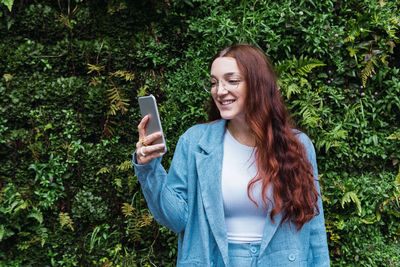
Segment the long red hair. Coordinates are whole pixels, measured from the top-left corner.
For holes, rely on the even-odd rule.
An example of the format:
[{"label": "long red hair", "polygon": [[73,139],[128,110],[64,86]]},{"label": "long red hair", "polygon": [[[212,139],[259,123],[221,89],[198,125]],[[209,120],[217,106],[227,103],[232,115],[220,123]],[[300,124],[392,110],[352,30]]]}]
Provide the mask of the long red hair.
[{"label": "long red hair", "polygon": [[[311,165],[307,158],[304,147],[296,137],[288,112],[278,91],[277,78],[272,66],[262,51],[254,46],[246,44],[236,44],[219,52],[214,59],[221,57],[230,57],[235,58],[239,69],[247,85],[245,119],[255,138],[256,153],[255,158],[258,170],[257,174],[248,184],[247,192],[250,199],[257,205],[251,195],[252,187],[261,180],[262,186],[262,198],[266,207],[273,205],[269,216],[273,222],[276,214],[282,212],[282,223],[290,221],[296,224],[299,231],[306,223],[319,213],[317,202],[318,198],[318,193],[314,184],[314,179]],[[211,100],[209,120],[213,120],[221,118],[215,103]],[[273,201],[267,196],[267,189],[273,185]]]}]

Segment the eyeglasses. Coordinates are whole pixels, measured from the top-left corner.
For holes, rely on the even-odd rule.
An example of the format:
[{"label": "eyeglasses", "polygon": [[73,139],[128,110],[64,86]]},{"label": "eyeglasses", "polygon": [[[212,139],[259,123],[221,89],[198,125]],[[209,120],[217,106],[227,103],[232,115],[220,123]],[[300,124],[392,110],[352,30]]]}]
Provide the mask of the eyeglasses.
[{"label": "eyeglasses", "polygon": [[217,91],[219,87],[219,83],[221,82],[223,88],[224,88],[229,91],[233,91],[237,89],[242,81],[239,77],[229,77],[228,80],[223,79],[219,81],[217,79],[213,78],[206,79],[202,82],[204,90],[209,93]]}]

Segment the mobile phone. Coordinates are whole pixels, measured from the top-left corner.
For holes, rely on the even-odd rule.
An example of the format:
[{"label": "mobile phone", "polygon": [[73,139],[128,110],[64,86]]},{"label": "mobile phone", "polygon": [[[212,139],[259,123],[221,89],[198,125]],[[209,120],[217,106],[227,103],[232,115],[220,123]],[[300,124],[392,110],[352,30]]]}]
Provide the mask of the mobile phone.
[{"label": "mobile phone", "polygon": [[148,95],[150,96],[143,96],[138,98],[138,101],[142,117],[147,116],[145,115],[150,114],[150,118],[147,123],[146,126],[146,133],[147,135],[160,131],[162,134],[162,136],[154,141],[152,144],[164,144],[164,149],[160,152],[167,152],[167,148],[159,114],[155,97],[152,95]]}]

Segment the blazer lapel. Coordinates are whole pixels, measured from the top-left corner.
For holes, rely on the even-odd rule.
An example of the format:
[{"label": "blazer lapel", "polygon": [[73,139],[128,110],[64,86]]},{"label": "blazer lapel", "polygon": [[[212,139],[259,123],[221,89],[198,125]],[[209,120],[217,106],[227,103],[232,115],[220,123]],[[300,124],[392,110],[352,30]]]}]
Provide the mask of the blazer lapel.
[{"label": "blazer lapel", "polygon": [[212,232],[226,265],[228,264],[228,251],[227,232],[225,223],[221,182],[222,169],[223,147],[223,139],[226,121],[224,119],[216,122],[211,123],[199,141],[200,152],[195,153],[196,164],[202,200],[206,215]]},{"label": "blazer lapel", "polygon": [[283,214],[279,213],[274,216],[274,223],[270,220],[269,213],[267,216],[265,223],[263,234],[262,242],[260,248],[260,254],[261,256],[269,244],[276,231],[280,224],[282,219],[282,215]]}]

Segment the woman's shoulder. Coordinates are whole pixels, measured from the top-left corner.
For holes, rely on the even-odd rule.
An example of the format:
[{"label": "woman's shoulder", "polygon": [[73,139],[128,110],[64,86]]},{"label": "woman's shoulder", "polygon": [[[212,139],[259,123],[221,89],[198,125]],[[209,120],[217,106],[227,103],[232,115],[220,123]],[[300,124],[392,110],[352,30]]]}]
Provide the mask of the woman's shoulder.
[{"label": "woman's shoulder", "polygon": [[313,145],[311,140],[308,135],[301,131],[297,129],[293,128],[292,131],[293,133],[296,137],[303,145],[306,149],[313,148]]},{"label": "woman's shoulder", "polygon": [[220,127],[224,124],[223,120],[218,120],[210,122],[197,124],[193,126],[192,126],[188,129],[186,131],[181,137],[186,139],[187,138],[193,140],[195,140],[202,137],[206,133],[211,131],[211,132]]}]

